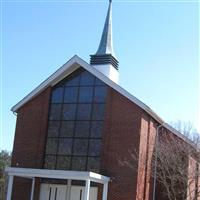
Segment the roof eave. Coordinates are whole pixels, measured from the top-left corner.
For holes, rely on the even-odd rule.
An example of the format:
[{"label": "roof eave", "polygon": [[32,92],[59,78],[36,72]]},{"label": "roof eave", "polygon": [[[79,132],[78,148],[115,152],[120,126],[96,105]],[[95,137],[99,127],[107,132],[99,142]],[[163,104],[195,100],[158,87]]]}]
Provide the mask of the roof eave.
[{"label": "roof eave", "polygon": [[[69,75],[71,73],[79,67],[81,66],[78,64],[80,58],[76,55],[75,55],[67,62],[57,70],[50,76],[45,80],[38,86],[27,95],[24,98],[11,108],[11,111],[17,113],[18,109],[24,105],[27,102],[32,99],[47,88],[54,85],[65,76]],[[67,73],[63,73],[67,71]],[[72,70],[68,69],[71,68]]]},{"label": "roof eave", "polygon": [[93,67],[76,55],[75,55],[67,62],[54,73],[44,81],[37,87],[14,106],[11,109],[11,111],[16,112],[26,103],[50,86],[54,86],[56,84],[61,80],[66,77],[74,71],[80,67],[82,67],[100,79],[115,90],[130,100],[146,112],[154,119],[160,124],[163,124],[163,128],[164,127],[172,132],[176,135],[181,138],[185,141],[191,144],[193,143],[182,134],[168,124],[164,122],[165,121],[161,118],[149,107],[127,91],[111,80],[99,71]]}]

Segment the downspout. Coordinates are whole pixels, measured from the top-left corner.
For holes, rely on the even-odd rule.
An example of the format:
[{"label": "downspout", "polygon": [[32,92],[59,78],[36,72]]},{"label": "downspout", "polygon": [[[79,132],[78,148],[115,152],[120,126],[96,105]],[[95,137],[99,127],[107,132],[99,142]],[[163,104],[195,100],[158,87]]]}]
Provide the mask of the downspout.
[{"label": "downspout", "polygon": [[155,155],[154,170],[154,174],[153,189],[153,200],[155,200],[155,195],[156,185],[157,171],[157,163],[158,151],[157,147],[159,140],[158,141],[159,137],[159,129],[163,127],[165,123],[163,123],[157,127],[156,130],[155,146]]}]

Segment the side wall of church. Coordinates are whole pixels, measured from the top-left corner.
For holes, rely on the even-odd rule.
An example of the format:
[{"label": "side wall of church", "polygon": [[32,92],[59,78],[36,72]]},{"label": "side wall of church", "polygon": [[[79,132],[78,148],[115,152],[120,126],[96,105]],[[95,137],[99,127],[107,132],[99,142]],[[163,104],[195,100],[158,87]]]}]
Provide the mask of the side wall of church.
[{"label": "side wall of church", "polygon": [[[112,178],[110,184],[109,182],[108,200],[130,200],[135,199],[136,195],[137,185],[137,162],[133,159],[133,154],[136,152],[139,152],[140,136],[141,123],[141,119],[143,112],[139,107],[122,95],[114,90],[110,88],[109,95],[107,101],[107,105],[105,121],[103,146],[102,163],[102,173]],[[134,156],[138,157],[138,154],[134,155]]]},{"label": "side wall of church", "polygon": [[140,144],[139,151],[138,167],[137,182],[137,190],[136,199],[139,200],[148,200],[152,199],[152,188],[153,182],[151,174],[152,172],[152,158],[154,150],[155,141],[156,135],[156,128],[157,124],[148,114],[144,113],[141,120]]}]

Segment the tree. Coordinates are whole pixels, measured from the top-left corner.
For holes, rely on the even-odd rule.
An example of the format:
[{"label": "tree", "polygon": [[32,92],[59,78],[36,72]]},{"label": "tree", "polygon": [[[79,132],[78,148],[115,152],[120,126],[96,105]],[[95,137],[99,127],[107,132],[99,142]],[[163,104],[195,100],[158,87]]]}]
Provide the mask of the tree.
[{"label": "tree", "polygon": [[187,121],[176,120],[178,121],[174,121],[170,122],[170,125],[181,133],[186,137],[189,139],[199,147],[200,145],[200,135],[194,127],[192,123],[190,121],[186,122]]},{"label": "tree", "polygon": [[[191,125],[191,124],[180,122],[178,123],[174,123],[174,126],[181,128],[181,133],[184,129],[184,136],[181,138],[174,134],[164,128],[160,128],[157,137],[157,141],[155,145],[152,153],[151,168],[151,175],[156,181],[156,195],[158,192],[158,190],[162,190],[162,197],[156,198],[156,199],[179,200],[197,200],[198,197],[200,197],[200,154],[196,144],[199,144],[199,137]],[[120,160],[121,165],[137,170],[137,164],[135,166],[131,165],[129,161],[124,159],[125,160]],[[139,152],[135,151],[136,152],[131,152],[131,158],[137,163],[139,162],[139,157],[138,159]],[[144,160],[142,164],[145,166],[147,162]],[[193,139],[193,141],[190,140]]]},{"label": "tree", "polygon": [[153,177],[156,176],[157,184],[161,186],[165,192],[164,193],[169,200],[185,200],[183,199],[191,200],[195,200],[200,194],[200,189],[198,184],[199,174],[200,176],[199,170],[199,166],[198,162],[200,161],[200,157],[199,152],[194,146],[173,135],[168,133],[164,133],[159,139],[157,146],[157,154],[154,153],[154,159],[157,159],[156,169],[156,174],[152,173]]},{"label": "tree", "polygon": [[11,153],[7,152],[9,151],[2,150],[0,153],[0,200],[5,200],[6,198],[7,182],[7,175],[5,173],[5,168],[9,166],[10,166],[11,160]]}]

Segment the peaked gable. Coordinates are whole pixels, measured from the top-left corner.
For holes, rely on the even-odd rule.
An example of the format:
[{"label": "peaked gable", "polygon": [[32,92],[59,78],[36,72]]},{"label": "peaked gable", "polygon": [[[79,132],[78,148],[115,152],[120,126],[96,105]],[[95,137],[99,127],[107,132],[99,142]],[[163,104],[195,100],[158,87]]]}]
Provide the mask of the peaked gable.
[{"label": "peaked gable", "polygon": [[47,87],[51,86],[52,87],[56,85],[56,84],[76,70],[81,67],[83,68],[98,78],[112,88],[127,98],[145,111],[157,121],[158,123],[163,124],[163,128],[164,127],[172,132],[185,141],[192,143],[186,137],[166,123],[149,107],[141,101],[127,91],[111,80],[109,78],[99,71],[82,59],[76,55],[75,55],[67,62],[56,71],[25,97],[14,106],[10,109],[12,110],[10,111],[17,112],[19,108],[32,99],[47,88]]}]

